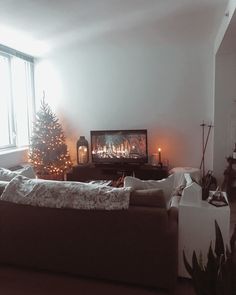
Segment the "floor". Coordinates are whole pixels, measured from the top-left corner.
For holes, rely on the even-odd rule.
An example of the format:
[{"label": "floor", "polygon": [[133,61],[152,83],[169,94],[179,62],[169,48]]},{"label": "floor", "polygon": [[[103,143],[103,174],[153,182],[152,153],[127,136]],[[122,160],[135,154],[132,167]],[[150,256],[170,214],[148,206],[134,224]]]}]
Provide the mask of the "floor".
[{"label": "floor", "polygon": [[99,280],[94,280],[69,276],[52,274],[48,275],[48,272],[33,272],[28,270],[6,267],[0,267],[0,294],[9,295],[63,295],[67,294],[72,295],[142,295],[195,295],[190,280],[179,279],[175,291],[171,293],[165,292],[160,290],[143,288],[129,285],[112,283]]}]

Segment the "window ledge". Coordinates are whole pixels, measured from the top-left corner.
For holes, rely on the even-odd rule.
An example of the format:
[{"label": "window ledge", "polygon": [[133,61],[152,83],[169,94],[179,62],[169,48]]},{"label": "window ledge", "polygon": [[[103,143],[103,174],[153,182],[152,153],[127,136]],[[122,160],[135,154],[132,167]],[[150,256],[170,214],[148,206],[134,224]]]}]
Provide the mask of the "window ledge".
[{"label": "window ledge", "polygon": [[28,147],[23,147],[21,148],[12,148],[0,150],[0,155],[5,155],[18,152],[27,151],[28,149]]}]

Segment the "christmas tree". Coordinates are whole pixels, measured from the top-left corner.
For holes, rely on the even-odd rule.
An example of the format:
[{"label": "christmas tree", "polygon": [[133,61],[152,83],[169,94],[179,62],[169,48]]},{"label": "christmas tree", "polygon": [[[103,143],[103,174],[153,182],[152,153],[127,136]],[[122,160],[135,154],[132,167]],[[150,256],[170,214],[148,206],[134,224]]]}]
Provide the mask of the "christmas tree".
[{"label": "christmas tree", "polygon": [[33,133],[31,138],[31,142],[29,155],[29,159],[33,166],[37,175],[43,178],[47,178],[48,175],[51,180],[55,175],[55,178],[61,177],[70,169],[72,165],[65,141],[65,137],[61,125],[49,106],[43,99],[41,105],[39,112],[37,112],[36,116],[36,120],[33,127]]}]

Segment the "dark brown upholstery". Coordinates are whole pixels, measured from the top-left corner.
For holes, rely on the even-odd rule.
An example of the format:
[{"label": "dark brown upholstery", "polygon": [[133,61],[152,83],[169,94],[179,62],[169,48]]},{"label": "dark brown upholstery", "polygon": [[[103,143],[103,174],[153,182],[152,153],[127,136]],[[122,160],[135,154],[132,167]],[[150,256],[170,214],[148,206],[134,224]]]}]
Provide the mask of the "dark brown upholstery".
[{"label": "dark brown upholstery", "polygon": [[29,270],[21,268],[16,268],[0,266],[0,294],[3,295],[161,295],[159,294],[166,295],[165,290],[158,290],[155,288],[149,288],[120,283],[116,283],[103,280],[90,279],[76,276],[70,276],[62,274],[36,271]]},{"label": "dark brown upholstery", "polygon": [[90,277],[164,288],[173,288],[177,275],[177,218],[176,214],[163,208],[139,207],[132,206],[127,210],[115,210],[111,211],[101,210],[85,210],[42,208],[16,204],[0,201],[0,263],[18,267],[25,267]]}]

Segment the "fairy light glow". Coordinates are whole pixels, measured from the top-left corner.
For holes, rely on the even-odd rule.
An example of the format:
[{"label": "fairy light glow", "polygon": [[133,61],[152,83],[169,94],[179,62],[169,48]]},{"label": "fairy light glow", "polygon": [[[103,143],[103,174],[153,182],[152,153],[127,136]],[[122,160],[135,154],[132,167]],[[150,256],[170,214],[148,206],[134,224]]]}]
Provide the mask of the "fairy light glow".
[{"label": "fairy light glow", "polygon": [[61,126],[58,122],[58,120],[51,110],[49,106],[43,101],[41,105],[41,109],[37,114],[37,119],[34,125],[33,134],[31,142],[29,158],[38,176],[53,175],[62,175],[71,168],[72,165],[67,147],[65,143],[65,137]]}]

